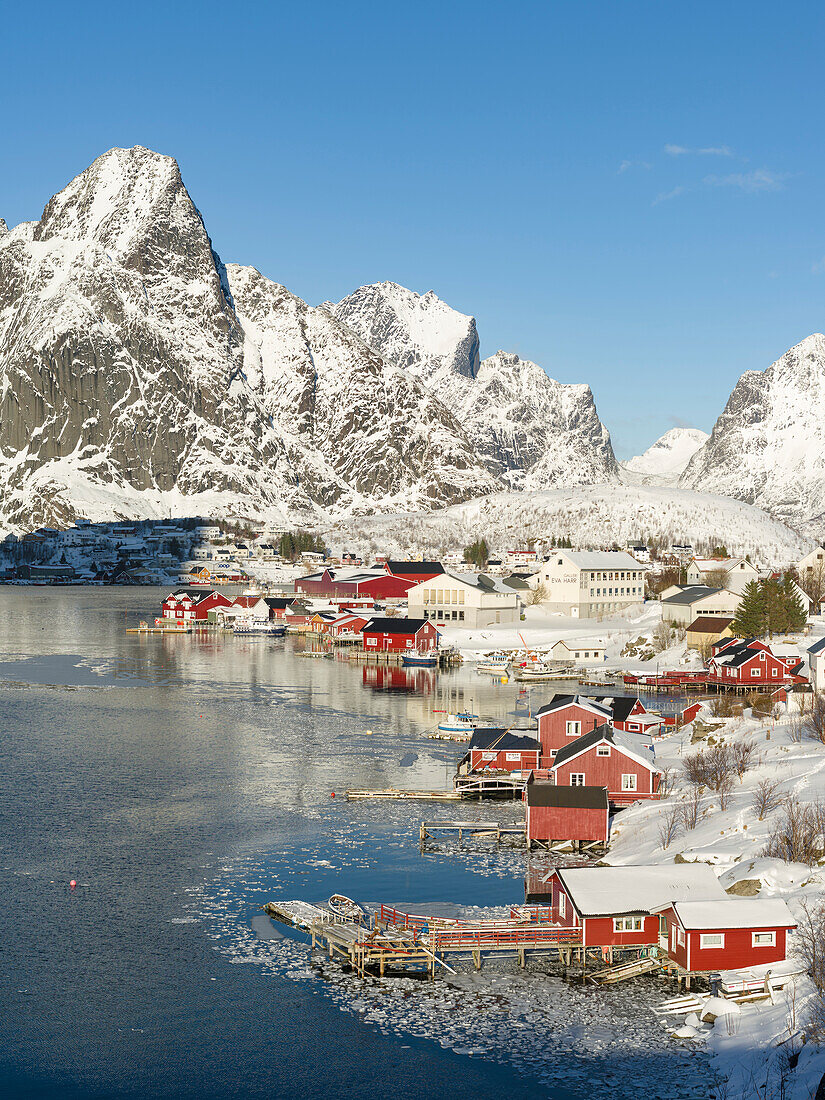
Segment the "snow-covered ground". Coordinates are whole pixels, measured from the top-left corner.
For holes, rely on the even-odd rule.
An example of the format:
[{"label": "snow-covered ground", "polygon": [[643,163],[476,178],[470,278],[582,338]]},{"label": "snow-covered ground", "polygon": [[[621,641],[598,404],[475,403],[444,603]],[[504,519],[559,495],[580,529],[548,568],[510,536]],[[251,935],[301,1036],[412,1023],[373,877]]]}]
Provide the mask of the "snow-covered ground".
[{"label": "snow-covered ground", "polygon": [[728,498],[684,489],[657,486],[605,484],[535,492],[493,494],[439,510],[398,515],[351,516],[328,525],[323,532],[334,553],[342,549],[357,552],[367,560],[381,552],[405,558],[417,551],[433,558],[464,547],[482,536],[501,551],[522,547],[530,537],[542,541],[568,536],[575,547],[622,546],[635,539],[667,545],[680,542],[691,543],[700,554],[723,542],[730,554],[747,555],[761,568],[780,567],[796,561],[815,544],[758,508]]},{"label": "snow-covered ground", "polygon": [[[657,764],[672,775],[672,793],[658,803],[636,804],[615,819],[608,859],[611,864],[640,865],[686,860],[713,864],[726,890],[742,880],[752,880],[759,897],[783,897],[799,919],[803,902],[818,903],[824,899],[825,867],[784,862],[761,854],[775,826],[785,812],[780,803],[760,821],[754,807],[755,789],[765,779],[777,783],[776,798],[796,798],[802,807],[825,799],[825,745],[794,733],[798,701],[794,700],[776,716],[760,716],[747,709],[743,718],[707,718],[718,727],[707,735],[716,741],[753,742],[757,763],[736,782],[725,810],[720,808],[719,794],[706,790],[702,795],[698,821],[693,829],[681,824],[674,838],[664,847],[662,827],[675,805],[686,804],[689,788],[682,769],[687,756],[707,747],[707,740],[692,743],[693,725],[671,734],[656,743]],[[719,1070],[731,1079],[727,1098],[783,1097],[787,1100],[810,1100],[825,1072],[825,1052],[813,1043],[803,1047],[800,1037],[813,991],[807,979],[800,980],[792,992],[777,994],[777,1003],[745,1006],[731,1022],[699,1029],[697,1041],[707,1043]],[[797,1068],[790,1073],[785,1092],[780,1092],[779,1079],[787,1071],[787,1051],[800,1052]],[[824,626],[820,620],[815,627],[820,635]]]}]

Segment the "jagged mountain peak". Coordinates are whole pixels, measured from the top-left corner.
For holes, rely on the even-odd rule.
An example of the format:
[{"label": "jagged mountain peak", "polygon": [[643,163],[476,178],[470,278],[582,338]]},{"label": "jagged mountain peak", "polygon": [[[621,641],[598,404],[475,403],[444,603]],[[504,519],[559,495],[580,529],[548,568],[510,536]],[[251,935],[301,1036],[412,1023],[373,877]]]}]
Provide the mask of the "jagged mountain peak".
[{"label": "jagged mountain peak", "polygon": [[642,454],[625,461],[620,464],[625,472],[640,479],[644,483],[668,485],[676,483],[694,455],[709,439],[708,434],[700,429],[681,427],[676,427],[667,431]]},{"label": "jagged mountain peak", "polygon": [[474,318],[452,309],[432,289],[422,296],[392,281],[363,286],[337,303],[325,303],[325,307],[360,336],[362,340],[390,363],[408,371],[426,382],[430,382],[452,373],[474,378],[479,366],[479,341]]},{"label": "jagged mountain peak", "polygon": [[825,335],[816,332],[794,346],[763,371],[747,370],[739,379],[705,446],[693,456],[680,481],[683,486],[715,492],[758,505],[773,515],[819,538],[825,529]]}]

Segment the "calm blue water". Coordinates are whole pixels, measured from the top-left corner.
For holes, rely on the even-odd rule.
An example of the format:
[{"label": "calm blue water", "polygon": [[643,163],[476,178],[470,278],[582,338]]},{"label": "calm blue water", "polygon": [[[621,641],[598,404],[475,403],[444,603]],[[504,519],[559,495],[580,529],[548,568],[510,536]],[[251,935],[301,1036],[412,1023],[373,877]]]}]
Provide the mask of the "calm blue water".
[{"label": "calm blue water", "polygon": [[[259,907],[273,896],[320,901],[336,890],[369,901],[509,904],[523,897],[524,853],[489,850],[420,856],[417,832],[422,815],[451,817],[456,808],[349,803],[329,796],[350,786],[442,786],[452,771],[459,747],[421,739],[437,708],[471,708],[491,718],[506,718],[516,706],[517,686],[498,687],[467,671],[440,677],[426,669],[406,673],[298,658],[292,640],[126,636],[123,626],[154,614],[161,593],[149,589],[0,588],[0,848],[0,1094],[5,1097],[305,1097],[328,1096],[421,1097],[567,1096],[547,1070],[483,1043],[473,1055],[441,1046],[447,1012],[439,993],[396,990],[399,1010],[384,1012],[391,999],[379,988],[365,1008],[351,1009],[355,992],[335,975],[313,970],[304,945],[275,937]],[[405,1022],[402,1001],[417,1012],[435,996],[433,1026]],[[461,814],[515,820],[519,811],[462,807]],[[646,1059],[660,1075],[670,1056],[660,1051]],[[590,1072],[584,1043],[581,1074]]]}]

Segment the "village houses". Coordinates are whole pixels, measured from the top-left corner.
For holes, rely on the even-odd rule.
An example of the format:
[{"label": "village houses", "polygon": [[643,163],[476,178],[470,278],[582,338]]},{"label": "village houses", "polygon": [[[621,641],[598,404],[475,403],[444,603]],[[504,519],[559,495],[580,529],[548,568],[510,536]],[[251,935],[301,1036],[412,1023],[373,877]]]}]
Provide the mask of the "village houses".
[{"label": "village houses", "polygon": [[760,578],[757,569],[745,558],[724,557],[726,558],[692,558],[686,569],[686,581],[688,586],[706,586],[722,588],[740,595],[744,592],[746,585],[752,581],[756,581]]},{"label": "village houses", "polygon": [[734,619],[740,600],[740,595],[721,588],[713,588],[701,585],[689,586],[674,586],[662,591],[661,598],[663,620],[686,628],[702,615]]},{"label": "village houses", "polygon": [[407,595],[409,616],[434,620],[437,624],[450,622],[470,628],[519,622],[521,613],[521,602],[518,592],[504,581],[481,574],[463,573],[441,573],[409,589]]}]

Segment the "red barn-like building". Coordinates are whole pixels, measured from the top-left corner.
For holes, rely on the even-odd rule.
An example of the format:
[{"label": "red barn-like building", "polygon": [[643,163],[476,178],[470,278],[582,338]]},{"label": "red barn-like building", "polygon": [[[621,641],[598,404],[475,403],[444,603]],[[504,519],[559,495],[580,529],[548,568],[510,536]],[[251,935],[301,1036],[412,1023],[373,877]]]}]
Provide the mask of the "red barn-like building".
[{"label": "red barn-like building", "polygon": [[665,907],[689,899],[725,900],[726,896],[711,867],[706,864],[681,865],[557,868],[547,878],[544,885],[552,921],[568,927],[582,927],[582,945],[615,948],[658,945],[667,923],[659,911]]},{"label": "red barn-like building", "polygon": [[556,695],[551,701],[536,712],[538,731],[544,765],[549,767],[558,750],[564,747],[583,734],[611,720],[611,708],[583,695]]},{"label": "red barn-like building", "polygon": [[403,599],[412,585],[417,582],[398,577],[390,576],[384,571],[364,571],[352,573],[339,573],[334,570],[327,568],[320,572],[297,578],[294,583],[295,592],[308,596],[342,600],[365,597],[372,600]]},{"label": "red barn-like building", "polygon": [[609,832],[609,802],[606,789],[602,787],[561,787],[545,780],[538,780],[531,776],[526,785],[524,796],[526,833],[528,848],[535,842],[570,841],[577,843],[607,844]]},{"label": "red barn-like building", "polygon": [[401,653],[413,650],[428,652],[437,649],[439,636],[439,632],[429,620],[421,618],[412,619],[406,618],[376,617],[372,619],[362,630],[364,647],[367,652],[382,653]]},{"label": "red barn-like building", "polygon": [[661,773],[656,765],[652,745],[641,738],[615,731],[606,723],[574,740],[558,751],[551,763],[551,775],[558,786],[603,786],[607,788],[611,803],[618,805],[628,805],[638,800],[657,798]]},{"label": "red barn-like building", "polygon": [[384,563],[385,572],[392,577],[400,578],[409,583],[410,586],[419,584],[445,572],[443,566],[438,562],[410,561],[389,560]]},{"label": "red barn-like building", "polygon": [[478,728],[473,731],[468,752],[459,765],[459,772],[465,766],[466,770],[474,772],[483,769],[488,769],[507,772],[532,770],[538,767],[540,748],[538,741],[531,735],[503,728]]},{"label": "red barn-like building", "polygon": [[707,683],[725,687],[758,687],[792,682],[798,678],[798,672],[802,665],[802,659],[798,655],[776,656],[765,642],[752,640],[744,641],[736,638],[725,640],[726,644],[715,646],[707,667]]},{"label": "red barn-like building", "polygon": [[686,972],[703,972],[736,969],[781,961],[786,958],[786,940],[788,931],[798,926],[785,902],[779,898],[751,899],[725,897],[717,900],[682,900],[672,902],[663,912],[667,927],[668,955]]},{"label": "red barn-like building", "polygon": [[182,589],[167,596],[162,605],[162,613],[164,617],[188,621],[206,621],[209,611],[224,607],[228,608],[233,605],[232,599],[216,592],[203,589]]}]

